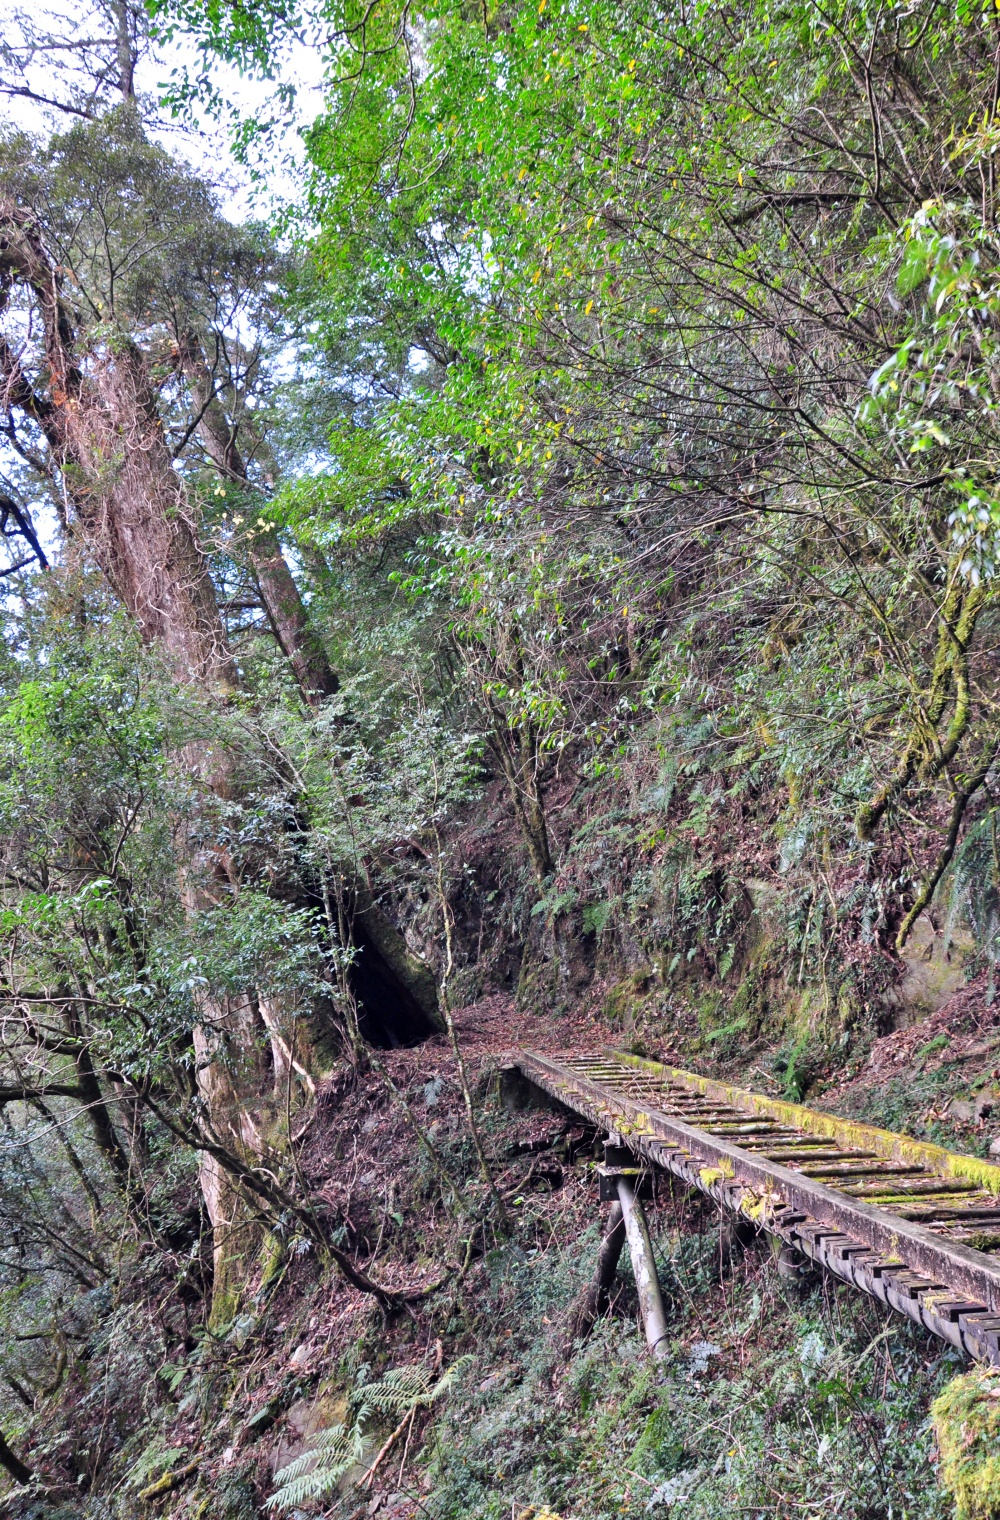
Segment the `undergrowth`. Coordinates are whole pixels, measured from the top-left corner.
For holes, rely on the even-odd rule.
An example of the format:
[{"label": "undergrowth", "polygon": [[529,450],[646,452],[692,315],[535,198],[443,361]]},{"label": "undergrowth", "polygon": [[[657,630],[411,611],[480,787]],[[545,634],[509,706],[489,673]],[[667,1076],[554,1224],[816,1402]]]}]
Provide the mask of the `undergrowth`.
[{"label": "undergrowth", "polygon": [[733,1516],[841,1516],[849,1520],[927,1520],[951,1514],[948,1502],[929,1478],[933,1453],[929,1403],[957,1369],[955,1356],[869,1304],[829,1286],[801,1299],[786,1292],[764,1255],[753,1250],[720,1283],[717,1236],[668,1233],[659,1238],[661,1273],[675,1333],[668,1362],[651,1366],[636,1324],[634,1295],[627,1279],[611,1315],[564,1361],[559,1349],[568,1304],[591,1268],[597,1237],[593,1230],[580,1243],[552,1247],[531,1259],[513,1249],[495,1258],[480,1321],[493,1320],[493,1335],[464,1376],[427,1441],[423,1512],[435,1520],[504,1520],[531,1505],[579,1520],[609,1520],[682,1511],[687,1520],[729,1520]]},{"label": "undergrowth", "polygon": [[990,1079],[982,1074],[972,1079],[963,1062],[949,1062],[932,1071],[924,1073],[909,1071],[900,1076],[883,1079],[876,1087],[860,1089],[838,1103],[838,1110],[846,1116],[875,1124],[883,1128],[904,1133],[967,1154],[986,1154],[994,1131],[975,1133],[968,1125],[956,1121],[949,1109],[950,1101],[984,1085]]}]

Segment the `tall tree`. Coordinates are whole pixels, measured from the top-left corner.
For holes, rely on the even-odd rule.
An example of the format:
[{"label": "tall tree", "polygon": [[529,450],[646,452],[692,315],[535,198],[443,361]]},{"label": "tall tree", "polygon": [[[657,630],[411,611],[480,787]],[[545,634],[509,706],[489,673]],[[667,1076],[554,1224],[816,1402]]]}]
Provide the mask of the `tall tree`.
[{"label": "tall tree", "polygon": [[[99,565],[148,640],[164,651],[176,681],[196,687],[225,709],[242,687],[198,533],[196,494],[179,469],[163,414],[172,403],[182,442],[200,436],[222,478],[250,483],[206,363],[190,364],[190,331],[218,317],[212,271],[224,255],[230,291],[260,258],[247,237],[224,227],[205,188],[148,143],[133,107],[128,102],[92,127],[77,128],[38,158],[19,142],[10,153],[7,197],[0,205],[0,286],[9,327],[0,344],[9,439],[49,477],[72,537]],[[255,1054],[262,1034],[273,1045],[275,1071],[295,1063],[308,1080],[308,1052],[325,1041],[290,1035],[280,1005],[262,992],[205,1009],[196,1034],[208,1132],[250,1167],[261,1161],[261,1121],[253,1115],[271,1078]],[[308,700],[315,704],[337,684],[273,532],[251,538],[250,556],[269,617]],[[362,954],[390,1000],[395,997],[425,1029],[435,1013],[433,977],[410,954],[350,863],[345,877],[348,902],[356,907]],[[209,844],[197,807],[175,825],[187,912],[204,913],[237,893],[248,866],[225,839]],[[253,1233],[246,1228],[247,1199],[205,1144],[204,1192],[216,1235],[218,1306],[231,1305]],[[176,756],[198,795],[233,806],[243,786],[235,759],[218,741],[189,741]],[[28,343],[15,335],[22,316],[28,323]],[[175,364],[180,334],[188,360]]]}]

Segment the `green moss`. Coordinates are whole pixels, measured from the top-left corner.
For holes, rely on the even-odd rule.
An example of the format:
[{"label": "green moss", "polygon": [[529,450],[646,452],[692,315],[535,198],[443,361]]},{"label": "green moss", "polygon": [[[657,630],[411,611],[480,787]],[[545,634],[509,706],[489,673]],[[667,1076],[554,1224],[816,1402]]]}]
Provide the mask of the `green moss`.
[{"label": "green moss", "polygon": [[606,994],[603,1004],[603,1012],[605,1017],[613,1026],[622,1027],[635,1012],[636,1006],[648,992],[650,983],[650,974],[648,969],[636,971],[610,988]]},{"label": "green moss", "polygon": [[847,974],[837,990],[836,1003],[838,1019],[842,1033],[848,1037],[845,1043],[849,1042],[851,1034],[861,1023],[863,1015],[863,1007],[855,979],[853,975]]},{"label": "green moss", "polygon": [[261,1253],[262,1267],[260,1285],[260,1291],[264,1292],[270,1288],[280,1275],[284,1262],[285,1257],[283,1244],[279,1237],[272,1232],[268,1232],[264,1240]]},{"label": "green moss", "polygon": [[804,1107],[792,1101],[771,1098],[696,1074],[634,1057],[619,1050],[621,1059],[683,1082],[692,1089],[712,1098],[722,1100],[748,1112],[769,1115],[792,1127],[839,1141],[856,1149],[869,1149],[888,1159],[929,1167],[940,1175],[966,1178],[995,1196],[1000,1196],[1000,1167],[982,1159],[948,1151],[940,1146],[818,1110]]},{"label": "green moss", "polygon": [[698,1024],[702,1032],[709,1036],[711,1032],[719,1028],[725,1013],[725,1004],[721,994],[714,990],[710,989],[703,992],[696,1001]]},{"label": "green moss", "polygon": [[757,1037],[766,1021],[768,1010],[765,982],[764,969],[755,955],[732,1000],[730,1011],[733,1024],[747,1030],[750,1039]]},{"label": "green moss", "polygon": [[747,1018],[740,1018],[708,1033],[706,1037],[706,1042],[715,1048],[718,1053],[728,1055],[736,1047],[737,1037],[743,1037],[747,1030]]},{"label": "green moss", "polygon": [[213,1290],[210,1314],[208,1322],[209,1328],[216,1335],[223,1334],[232,1324],[236,1317],[239,1307],[241,1295],[238,1285],[227,1282],[220,1282],[217,1277]]},{"label": "green moss", "polygon": [[932,1405],[932,1420],[940,1456],[940,1481],[955,1501],[956,1520],[1000,1520],[1000,1380],[997,1369],[978,1368],[956,1378],[948,1384]]}]

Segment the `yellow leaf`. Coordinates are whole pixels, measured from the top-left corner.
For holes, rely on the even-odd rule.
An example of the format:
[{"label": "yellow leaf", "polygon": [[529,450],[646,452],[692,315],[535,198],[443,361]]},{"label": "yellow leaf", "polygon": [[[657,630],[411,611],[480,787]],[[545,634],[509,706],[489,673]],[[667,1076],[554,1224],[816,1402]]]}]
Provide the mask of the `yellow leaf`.
[{"label": "yellow leaf", "polygon": [[589,314],[593,307],[594,302],[591,299],[587,304],[585,308],[585,314]]}]

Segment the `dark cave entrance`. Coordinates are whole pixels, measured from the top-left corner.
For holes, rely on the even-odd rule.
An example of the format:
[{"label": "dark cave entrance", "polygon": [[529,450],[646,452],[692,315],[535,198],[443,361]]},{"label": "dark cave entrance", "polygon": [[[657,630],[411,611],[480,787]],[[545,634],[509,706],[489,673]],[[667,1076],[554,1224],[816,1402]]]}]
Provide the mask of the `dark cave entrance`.
[{"label": "dark cave entrance", "polygon": [[415,1046],[439,1032],[439,1028],[425,1008],[371,941],[364,934],[361,925],[356,918],[353,932],[358,952],[350,971],[350,979],[358,1010],[359,1031],[365,1041],[376,1048],[385,1049]]},{"label": "dark cave entrance", "polygon": [[[375,897],[360,871],[349,881],[346,867],[338,880],[338,918],[353,956],[347,975],[350,989],[357,1009],[358,1031],[365,1042],[378,1049],[411,1048],[444,1031],[444,1022],[439,1011],[436,974],[432,966],[410,951],[404,937]],[[330,912],[327,894],[317,884],[307,897],[309,907],[326,917]]]}]

